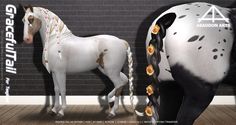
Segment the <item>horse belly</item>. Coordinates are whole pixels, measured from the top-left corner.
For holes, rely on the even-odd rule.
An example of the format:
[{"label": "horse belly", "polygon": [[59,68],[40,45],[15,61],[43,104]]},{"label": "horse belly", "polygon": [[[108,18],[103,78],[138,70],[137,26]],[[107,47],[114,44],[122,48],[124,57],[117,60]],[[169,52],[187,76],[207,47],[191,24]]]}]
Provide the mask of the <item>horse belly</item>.
[{"label": "horse belly", "polygon": [[73,56],[70,57],[74,59],[72,59],[69,61],[68,61],[67,65],[66,72],[70,73],[77,72],[83,72],[92,70],[98,67],[98,63],[97,65],[96,60],[92,59],[76,57],[73,58]]},{"label": "horse belly", "polygon": [[[93,46],[83,45],[77,45],[75,42],[72,47],[71,45],[69,48],[69,50],[66,56],[67,56],[66,61],[67,61],[66,66],[66,72],[70,73],[71,72],[83,72],[92,70],[98,67],[98,63],[96,63],[97,58],[96,51],[98,49],[93,48]],[[83,46],[85,47],[82,47]]]}]

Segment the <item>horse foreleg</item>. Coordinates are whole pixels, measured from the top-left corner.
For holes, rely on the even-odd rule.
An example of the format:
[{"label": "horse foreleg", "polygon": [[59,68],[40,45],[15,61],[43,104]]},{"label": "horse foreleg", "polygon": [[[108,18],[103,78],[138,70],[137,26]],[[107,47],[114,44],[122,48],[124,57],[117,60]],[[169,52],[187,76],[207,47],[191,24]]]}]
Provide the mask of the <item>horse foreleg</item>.
[{"label": "horse foreleg", "polygon": [[62,106],[57,115],[59,116],[57,117],[63,117],[64,115],[64,111],[66,107],[66,82],[65,84],[66,80],[66,74],[63,72],[55,72],[55,74],[58,85],[61,96]]},{"label": "horse foreleg", "polygon": [[53,71],[52,75],[54,84],[55,98],[55,102],[53,108],[51,109],[52,113],[51,111],[52,115],[53,115],[57,114],[59,110],[59,104],[60,106],[59,101],[59,87],[56,77],[55,73]]}]

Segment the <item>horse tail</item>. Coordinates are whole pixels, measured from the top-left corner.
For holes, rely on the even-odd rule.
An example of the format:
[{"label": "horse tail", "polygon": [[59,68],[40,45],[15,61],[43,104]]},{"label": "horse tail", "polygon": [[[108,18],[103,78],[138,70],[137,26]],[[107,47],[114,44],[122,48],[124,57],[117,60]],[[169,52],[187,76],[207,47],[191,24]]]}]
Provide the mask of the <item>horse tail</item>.
[{"label": "horse tail", "polygon": [[160,72],[158,64],[159,64],[161,60],[161,56],[160,54],[161,50],[163,53],[163,38],[165,37],[166,33],[166,29],[170,27],[174,21],[176,17],[176,14],[174,13],[168,13],[164,15],[157,20],[156,23],[152,29],[151,35],[151,39],[148,45],[147,51],[148,61],[149,59],[149,64],[146,69],[146,72],[151,79],[151,84],[147,86],[146,90],[148,97],[149,101],[145,109],[145,113],[146,115],[151,117],[153,121],[154,119],[156,122],[159,118],[159,112],[160,106],[158,102],[158,99],[160,95],[159,90],[159,83],[158,76]]},{"label": "horse tail", "polygon": [[136,110],[133,103],[134,98],[133,95],[133,89],[134,91],[133,82],[133,78],[134,80],[133,75],[133,61],[132,54],[130,46],[129,45],[127,50],[128,62],[128,66],[129,72],[128,70],[129,74],[128,72],[129,78],[128,77],[129,85],[129,93],[131,105],[133,109],[133,110],[138,116],[142,116],[145,114],[143,113],[142,113]]}]

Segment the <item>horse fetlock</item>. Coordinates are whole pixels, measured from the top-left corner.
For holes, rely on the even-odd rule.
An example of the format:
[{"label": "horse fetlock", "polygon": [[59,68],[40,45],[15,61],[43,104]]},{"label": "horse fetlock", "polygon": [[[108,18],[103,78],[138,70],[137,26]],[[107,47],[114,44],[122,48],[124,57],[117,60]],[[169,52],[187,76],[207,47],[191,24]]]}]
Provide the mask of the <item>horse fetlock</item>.
[{"label": "horse fetlock", "polygon": [[64,116],[64,110],[62,108],[58,113],[59,115]]},{"label": "horse fetlock", "polygon": [[49,110],[48,114],[52,116],[56,116],[57,115],[57,111],[53,109]]},{"label": "horse fetlock", "polygon": [[54,106],[51,110],[52,112],[57,113],[59,108],[59,106]]},{"label": "horse fetlock", "polygon": [[116,114],[114,109],[112,109],[109,114],[110,115],[111,115],[115,116]]}]

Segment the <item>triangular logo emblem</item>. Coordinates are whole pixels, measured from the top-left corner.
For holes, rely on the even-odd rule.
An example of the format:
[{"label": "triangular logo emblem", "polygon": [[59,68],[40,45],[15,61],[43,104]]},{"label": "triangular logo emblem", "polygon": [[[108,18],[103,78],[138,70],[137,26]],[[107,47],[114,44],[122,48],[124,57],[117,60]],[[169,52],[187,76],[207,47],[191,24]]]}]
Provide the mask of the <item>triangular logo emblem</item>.
[{"label": "triangular logo emblem", "polygon": [[[212,21],[213,24],[215,21],[220,21],[224,20],[225,22],[229,23],[229,19],[224,16],[213,4],[202,17],[198,19],[198,22],[205,21]],[[217,14],[221,17],[220,18],[216,18],[216,14]],[[212,15],[212,17],[207,18],[206,16],[208,15]]]}]

